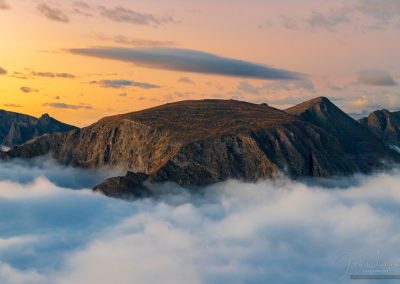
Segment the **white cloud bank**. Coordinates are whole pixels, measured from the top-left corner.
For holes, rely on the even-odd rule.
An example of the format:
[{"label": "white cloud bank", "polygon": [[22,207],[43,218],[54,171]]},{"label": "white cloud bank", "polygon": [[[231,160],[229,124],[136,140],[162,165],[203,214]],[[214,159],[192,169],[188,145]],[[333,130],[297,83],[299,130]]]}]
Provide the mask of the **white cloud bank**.
[{"label": "white cloud bank", "polygon": [[[368,261],[371,265],[379,259],[379,263],[393,264],[388,274],[400,274],[400,254],[398,248],[400,237],[400,171],[365,177],[361,176],[329,182],[329,187],[289,181],[284,179],[250,184],[232,181],[209,187],[205,194],[191,195],[171,184],[162,185],[162,189],[173,189],[179,193],[165,195],[156,200],[142,200],[127,202],[108,198],[92,193],[88,190],[67,190],[51,182],[36,169],[19,164],[20,172],[31,173],[32,181],[21,183],[15,178],[7,181],[3,175],[0,179],[0,283],[41,283],[99,283],[275,283],[353,283],[345,273],[350,257],[362,266]],[[349,274],[362,274],[362,267],[350,267]],[[0,164],[0,173],[5,169],[4,164]]]}]

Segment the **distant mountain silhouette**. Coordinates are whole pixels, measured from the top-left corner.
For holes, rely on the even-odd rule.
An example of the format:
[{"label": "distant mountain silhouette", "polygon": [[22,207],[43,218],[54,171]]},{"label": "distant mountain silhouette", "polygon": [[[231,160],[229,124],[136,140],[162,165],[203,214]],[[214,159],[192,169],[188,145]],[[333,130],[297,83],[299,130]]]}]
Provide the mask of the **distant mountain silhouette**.
[{"label": "distant mountain silhouette", "polygon": [[47,114],[42,115],[39,119],[28,115],[2,110],[0,110],[0,145],[9,147],[22,144],[35,137],[56,132],[62,132],[76,129],[76,127],[59,122]]},{"label": "distant mountain silhouette", "polygon": [[[390,149],[366,128],[343,112],[326,98],[316,98],[283,111],[270,107],[265,104],[255,104],[232,100],[206,100],[177,102],[141,111],[104,118],[90,126],[80,129],[40,137],[0,155],[3,159],[20,158],[30,158],[49,154],[64,164],[86,168],[93,168],[106,166],[122,168],[127,171],[145,173],[149,182],[171,181],[184,185],[202,186],[232,178],[253,181],[262,178],[270,178],[281,172],[293,177],[309,176],[314,177],[326,177],[338,175],[347,175],[360,172],[366,173],[383,166],[388,162],[399,162],[400,155]],[[110,195],[118,195],[119,184],[123,193],[128,191],[131,184],[143,185],[143,175],[136,176],[131,174],[126,177],[113,178],[96,189]]]}]

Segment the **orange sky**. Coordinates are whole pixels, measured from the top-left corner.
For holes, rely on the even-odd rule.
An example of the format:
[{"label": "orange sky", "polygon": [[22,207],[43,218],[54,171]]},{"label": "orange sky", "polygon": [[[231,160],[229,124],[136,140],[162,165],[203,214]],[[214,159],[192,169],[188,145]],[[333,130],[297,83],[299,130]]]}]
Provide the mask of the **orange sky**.
[{"label": "orange sky", "polygon": [[[400,79],[400,2],[395,0],[369,1],[356,0],[346,1],[284,1],[253,0],[157,1],[153,0],[137,1],[120,0],[114,1],[91,0],[81,1],[0,0],[0,34],[2,38],[0,48],[0,82],[0,108],[38,116],[46,112],[60,120],[80,126],[89,124],[104,116],[137,110],[177,100],[209,98],[240,99],[258,103],[265,102],[282,109],[303,100],[322,95],[330,97],[348,112],[361,114],[377,108],[398,109],[400,90],[397,83]],[[95,50],[100,47],[123,47],[132,49],[158,47],[168,47],[177,50],[186,49],[210,53],[224,57],[306,74],[301,80],[285,80],[274,78],[258,78],[242,75],[232,76],[210,74],[206,65],[200,72],[193,73],[186,70],[173,70],[177,64],[162,69],[139,66],[134,62],[93,57],[71,53],[71,49],[89,48]],[[130,85],[111,88],[99,83],[105,80],[122,80],[159,86],[156,89]]]}]

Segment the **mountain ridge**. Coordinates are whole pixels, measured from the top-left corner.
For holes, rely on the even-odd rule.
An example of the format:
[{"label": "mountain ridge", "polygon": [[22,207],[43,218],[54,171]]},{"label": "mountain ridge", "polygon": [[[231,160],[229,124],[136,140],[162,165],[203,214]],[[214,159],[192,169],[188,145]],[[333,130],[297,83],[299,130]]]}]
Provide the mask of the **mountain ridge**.
[{"label": "mountain ridge", "polygon": [[149,180],[153,182],[172,181],[182,185],[206,185],[232,178],[253,181],[262,178],[270,178],[281,172],[293,177],[309,176],[314,177],[324,177],[353,174],[359,172],[369,172],[384,165],[385,161],[398,162],[400,157],[387,147],[377,138],[356,121],[343,112],[326,98],[321,97],[297,105],[285,111],[279,110],[264,104],[255,104],[232,100],[191,100],[172,103],[140,111],[106,117],[87,127],[39,137],[0,155],[1,159],[30,158],[49,154],[63,164],[84,168],[115,167],[131,172],[141,172],[149,176]]},{"label": "mountain ridge", "polygon": [[57,132],[62,132],[75,129],[77,127],[63,123],[49,116],[47,113],[38,118],[29,115],[3,110],[0,109],[0,145],[9,147],[22,144],[34,138],[45,134],[49,134]]},{"label": "mountain ridge", "polygon": [[375,161],[384,156],[387,149],[382,141],[357,121],[352,118],[335,105],[328,99],[325,97],[320,97],[299,104],[286,110],[286,112],[297,116],[304,121],[311,123],[327,131],[337,138],[344,152],[351,156],[354,162],[358,163],[366,172],[368,169]]},{"label": "mountain ridge", "polygon": [[392,112],[385,109],[381,109],[373,112],[366,117],[359,120],[359,122],[363,125],[377,137],[382,140],[385,144],[400,147],[400,111]]}]

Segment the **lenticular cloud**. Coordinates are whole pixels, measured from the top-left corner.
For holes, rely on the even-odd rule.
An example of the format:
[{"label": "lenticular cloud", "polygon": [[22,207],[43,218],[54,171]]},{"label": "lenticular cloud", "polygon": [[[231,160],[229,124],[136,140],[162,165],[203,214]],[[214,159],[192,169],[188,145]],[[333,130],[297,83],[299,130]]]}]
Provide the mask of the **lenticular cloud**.
[{"label": "lenticular cloud", "polygon": [[[230,181],[209,187],[201,194],[191,194],[173,184],[160,185],[159,190],[166,193],[155,199],[148,199],[129,202],[103,197],[73,183],[73,190],[55,178],[55,172],[49,175],[45,166],[40,169],[29,164],[17,164],[23,174],[31,179],[6,178],[2,174],[0,182],[0,283],[214,283],[350,283],[350,274],[362,274],[365,269],[383,270],[383,264],[392,264],[387,274],[400,274],[400,259],[397,247],[400,240],[400,192],[398,186],[400,182],[400,174],[397,170],[368,177],[359,176],[316,184],[294,182],[283,178],[272,182],[244,183],[236,181]],[[77,169],[67,169],[69,174],[78,174]],[[85,172],[78,173],[84,177]]]}]

